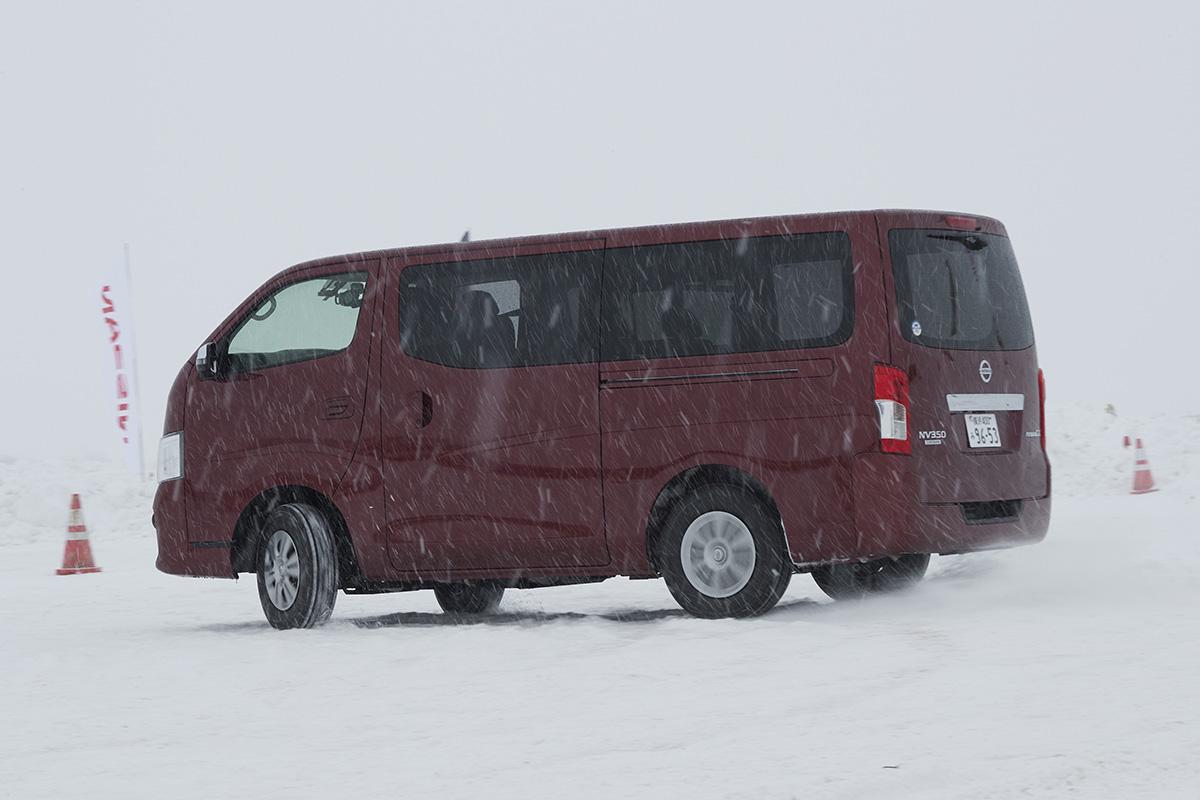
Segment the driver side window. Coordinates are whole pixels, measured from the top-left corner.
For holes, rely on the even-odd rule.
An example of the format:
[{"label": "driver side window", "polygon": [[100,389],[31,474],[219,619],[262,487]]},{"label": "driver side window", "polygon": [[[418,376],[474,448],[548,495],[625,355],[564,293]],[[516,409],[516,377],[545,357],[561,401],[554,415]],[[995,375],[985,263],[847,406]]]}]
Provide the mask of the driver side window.
[{"label": "driver side window", "polygon": [[230,338],[227,352],[229,368],[234,371],[248,371],[313,359],[338,352],[348,347],[354,336],[367,278],[366,272],[355,272],[305,280],[285,286],[274,293],[244,320]]}]

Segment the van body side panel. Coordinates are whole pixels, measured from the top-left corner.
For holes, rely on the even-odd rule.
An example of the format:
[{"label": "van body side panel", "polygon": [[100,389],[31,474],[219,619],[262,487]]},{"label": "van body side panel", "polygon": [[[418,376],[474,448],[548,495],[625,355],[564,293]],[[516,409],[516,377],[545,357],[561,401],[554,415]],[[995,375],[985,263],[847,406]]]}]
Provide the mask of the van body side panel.
[{"label": "van body side panel", "polygon": [[916,478],[907,460],[890,453],[868,452],[856,455],[853,466],[855,521],[855,546],[839,554],[837,558],[861,558],[897,552],[924,552],[918,548],[912,533],[917,527],[915,520],[914,489]]},{"label": "van body side panel", "polygon": [[239,515],[259,493],[278,486],[305,486],[332,498],[355,452],[362,426],[373,313],[379,274],[377,261],[325,266],[278,276],[254,294],[213,338],[229,337],[237,321],[280,287],[338,272],[367,271],[367,284],[352,341],[345,350],[322,357],[240,373],[216,380],[199,380],[194,371],[189,382],[183,453],[189,543],[213,572],[222,564],[221,576],[232,575],[229,550]]},{"label": "van body side panel", "polygon": [[[392,567],[397,577],[427,579],[477,575],[568,574],[591,566],[593,574],[603,574],[610,560],[603,530],[596,361],[501,367],[458,367],[419,358],[401,346],[402,326],[413,308],[390,306],[421,266],[422,280],[439,281],[438,275],[489,268],[488,263],[510,264],[519,270],[536,257],[551,265],[557,253],[597,266],[603,252],[603,239],[476,251],[458,264],[453,250],[392,259],[389,268],[389,293],[382,366],[382,465],[386,487],[386,532]],[[428,334],[448,340],[455,333],[440,321]],[[468,283],[459,296],[481,294]],[[591,304],[582,313],[595,314]],[[518,325],[529,326],[527,316]]]},{"label": "van body side panel", "polygon": [[[849,237],[853,265],[854,323],[849,339],[834,346],[768,352],[607,362],[601,364],[601,410],[603,429],[605,521],[616,570],[623,574],[644,574],[654,571],[648,560],[646,536],[649,513],[660,492],[674,478],[691,467],[709,465],[732,467],[754,477],[767,489],[781,513],[793,561],[810,562],[842,557],[857,550],[852,471],[855,455],[876,445],[877,433],[870,377],[872,364],[887,352],[886,318],[873,220],[868,217],[826,215],[816,218],[757,221],[692,234],[700,238],[843,232]],[[662,243],[665,239],[610,240],[608,247]]]},{"label": "van body side panel", "polygon": [[[723,371],[743,373],[738,379],[689,381],[686,376],[665,385],[652,381],[622,382],[626,372],[604,373],[601,392],[604,431],[606,520],[617,569],[622,573],[637,574],[647,571],[646,530],[649,513],[661,490],[677,475],[695,466],[710,465],[733,467],[759,480],[780,506],[794,559],[815,560],[844,548],[852,517],[850,475],[847,459],[818,447],[815,441],[841,443],[852,415],[828,399],[834,382],[833,359],[719,363],[708,359],[690,370],[697,377],[718,366]],[[775,371],[791,374],[786,377],[768,377]]]}]

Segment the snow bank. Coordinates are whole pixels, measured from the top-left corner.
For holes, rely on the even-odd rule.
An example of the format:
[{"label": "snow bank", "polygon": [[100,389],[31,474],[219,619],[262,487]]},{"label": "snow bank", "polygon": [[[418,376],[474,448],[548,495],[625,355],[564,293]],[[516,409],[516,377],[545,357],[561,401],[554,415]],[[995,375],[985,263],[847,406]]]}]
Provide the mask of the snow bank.
[{"label": "snow bank", "polygon": [[48,540],[60,540],[64,537],[71,493],[81,493],[84,517],[92,535],[101,539],[116,539],[154,537],[150,517],[155,486],[150,481],[138,481],[118,463],[88,460],[56,461],[5,458],[0,454],[0,546],[28,544]]},{"label": "snow bank", "polygon": [[1200,497],[1200,415],[1172,415],[1128,416],[1103,404],[1068,403],[1060,406],[1051,403],[1048,408],[1048,448],[1053,469],[1053,491],[1056,496],[1093,497],[1123,494],[1131,490],[1134,448],[1124,449],[1122,443],[1125,436],[1143,439],[1153,476],[1160,489],[1190,500]]}]

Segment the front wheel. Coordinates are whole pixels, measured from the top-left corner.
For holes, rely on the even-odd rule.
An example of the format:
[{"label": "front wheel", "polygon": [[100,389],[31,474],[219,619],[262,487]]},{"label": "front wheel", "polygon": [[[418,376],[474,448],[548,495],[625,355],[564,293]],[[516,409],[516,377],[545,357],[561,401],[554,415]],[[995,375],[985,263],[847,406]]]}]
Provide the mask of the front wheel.
[{"label": "front wheel", "polygon": [[336,549],[333,536],[325,519],[315,508],[304,504],[294,503],[280,506],[271,512],[261,528],[259,550],[257,583],[263,609],[269,623],[277,629],[310,628],[326,622],[331,615],[336,599],[338,580]]},{"label": "front wheel", "polygon": [[909,554],[898,556],[881,558],[863,562],[842,563],[825,565],[813,569],[812,576],[823,592],[833,599],[840,600],[860,598],[868,594],[896,591],[915,584],[923,578],[930,560],[929,554]]},{"label": "front wheel", "polygon": [[671,593],[684,610],[695,616],[706,618],[747,617],[765,613],[776,604],[789,585],[792,567],[778,515],[752,493],[737,486],[721,484],[702,487],[684,497],[672,510],[655,544],[656,561]]}]

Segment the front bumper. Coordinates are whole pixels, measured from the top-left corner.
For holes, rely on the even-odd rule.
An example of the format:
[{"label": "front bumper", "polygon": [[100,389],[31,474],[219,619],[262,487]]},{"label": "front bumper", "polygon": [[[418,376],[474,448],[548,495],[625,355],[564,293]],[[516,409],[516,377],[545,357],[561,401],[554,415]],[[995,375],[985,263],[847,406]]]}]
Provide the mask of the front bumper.
[{"label": "front bumper", "polygon": [[155,495],[152,519],[158,542],[157,570],[168,574],[199,577],[236,578],[232,569],[229,542],[190,541],[188,533],[185,498],[185,478],[160,483]]}]

